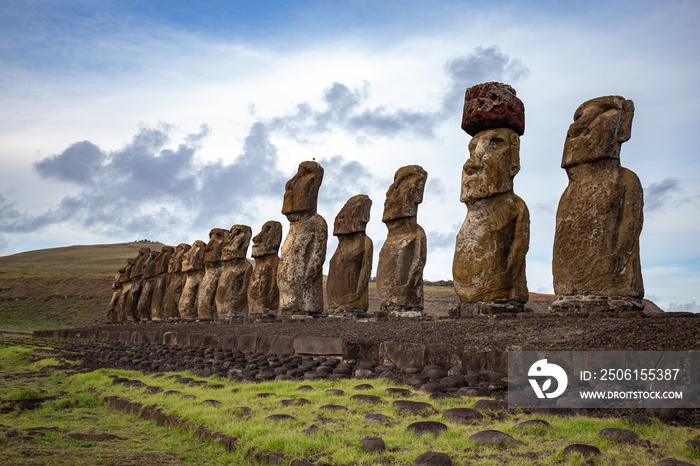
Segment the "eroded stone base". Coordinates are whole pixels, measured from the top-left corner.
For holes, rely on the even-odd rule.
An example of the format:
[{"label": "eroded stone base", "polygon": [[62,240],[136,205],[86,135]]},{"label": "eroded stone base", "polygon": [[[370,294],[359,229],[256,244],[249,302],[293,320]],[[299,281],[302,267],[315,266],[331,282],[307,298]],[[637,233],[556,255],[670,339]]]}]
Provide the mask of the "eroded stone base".
[{"label": "eroded stone base", "polygon": [[381,309],[382,312],[386,312],[388,316],[395,317],[403,317],[407,318],[412,317],[422,317],[425,315],[422,308],[418,308],[409,306],[382,306]]},{"label": "eroded stone base", "polygon": [[367,317],[367,311],[362,309],[338,307],[339,308],[329,308],[327,312],[327,317],[352,318],[363,318]]},{"label": "eroded stone base", "polygon": [[568,296],[558,296],[549,308],[550,312],[572,312],[576,313],[581,312],[613,312],[617,313],[626,312],[640,312],[644,310],[644,305],[641,298],[637,298],[626,296],[621,296],[611,297],[591,295],[570,295]]},{"label": "eroded stone base", "polygon": [[454,317],[466,317],[480,315],[489,315],[506,314],[528,312],[525,307],[524,303],[520,303],[504,299],[485,302],[469,303],[460,303],[455,310],[457,315]]}]

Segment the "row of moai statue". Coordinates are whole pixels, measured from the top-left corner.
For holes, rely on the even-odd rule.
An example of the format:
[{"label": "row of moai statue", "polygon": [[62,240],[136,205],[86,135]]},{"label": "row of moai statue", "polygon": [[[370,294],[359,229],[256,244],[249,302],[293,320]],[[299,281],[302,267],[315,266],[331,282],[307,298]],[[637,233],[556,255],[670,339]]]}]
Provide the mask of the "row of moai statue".
[{"label": "row of moai statue", "polygon": [[[282,212],[291,224],[278,258],[282,229],[280,222],[269,221],[253,240],[254,269],[245,257],[252,232],[246,225],[234,225],[230,230],[213,229],[207,244],[200,241],[154,252],[144,249],[120,271],[114,283],[115,291],[108,313],[109,320],[207,319],[241,317],[318,316],[324,313],[323,274],[328,235],[326,220],[317,213],[318,194],[324,170],[316,161],[301,162],[297,174],[286,183]],[[639,255],[643,200],[641,184],[634,173],[620,165],[620,145],[630,138],[634,103],[619,96],[606,96],[584,102],[576,111],[566,137],[562,164],[570,181],[557,210],[553,257],[554,290],[557,297],[550,310],[575,311],[642,311],[643,288]],[[530,222],[526,203],[513,192],[513,179],[520,169],[520,138],[524,133],[524,106],[512,86],[491,82],[467,88],[461,126],[471,137],[468,161],[463,165],[460,200],[467,205],[467,214],[457,236],[453,264],[454,287],[460,303],[453,316],[523,312],[529,298],[524,263],[529,246]],[[423,270],[426,260],[427,243],[425,232],[417,222],[418,205],[422,202],[428,172],[416,164],[399,168],[387,192],[382,219],[389,232],[380,252],[376,278],[381,312],[409,318],[424,315]],[[365,231],[373,201],[365,194],[351,197],[335,218],[333,233],[339,244],[330,262],[326,288],[328,315],[363,317],[368,310],[368,283],[372,269],[373,244]]]}]

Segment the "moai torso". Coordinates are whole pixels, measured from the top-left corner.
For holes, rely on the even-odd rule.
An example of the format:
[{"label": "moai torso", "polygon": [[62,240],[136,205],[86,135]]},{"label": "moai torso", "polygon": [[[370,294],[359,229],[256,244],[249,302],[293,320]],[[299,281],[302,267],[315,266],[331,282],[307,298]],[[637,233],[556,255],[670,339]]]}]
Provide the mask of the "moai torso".
[{"label": "moai torso", "polygon": [[371,239],[365,233],[366,224],[369,220],[372,201],[367,195],[358,195],[350,198],[336,217],[334,224],[334,234],[338,239],[338,246],[330,262],[326,290],[328,300],[329,314],[344,314],[360,316],[364,315],[368,308],[368,284],[372,269],[373,244]]},{"label": "moai torso", "polygon": [[179,303],[186,280],[186,273],[182,271],[182,263],[186,255],[191,248],[191,244],[181,243],[176,247],[175,251],[171,256],[168,265],[168,278],[167,287],[163,299],[163,319],[176,319],[180,318]]},{"label": "moai torso", "polygon": [[219,277],[216,295],[216,308],[220,318],[245,317],[248,313],[248,304],[247,293],[249,282],[253,267],[246,257],[249,244],[252,233],[250,227],[246,225],[233,225],[227,233],[221,255],[223,269]]},{"label": "moai torso", "polygon": [[224,245],[225,236],[228,234],[228,230],[216,228],[210,231],[210,239],[205,249],[204,256],[204,265],[205,271],[200,288],[197,304],[197,314],[200,319],[208,319],[215,318],[217,314],[215,299],[219,278],[223,270],[223,266],[221,259],[222,249]]},{"label": "moai torso", "polygon": [[427,174],[418,164],[400,168],[396,173],[393,184],[388,189],[384,206],[383,221],[387,226],[388,230],[387,238],[380,251],[377,272],[377,285],[381,310],[401,316],[421,316],[423,309],[423,270],[426,262],[427,240],[423,228],[417,224],[417,209],[422,200]]},{"label": "moai torso", "polygon": [[296,175],[287,182],[282,212],[290,220],[290,228],[281,250],[281,256],[277,276],[277,280],[279,291],[280,313],[288,315],[311,315],[320,314],[323,310],[323,265],[325,260],[328,231],[325,219],[316,213],[318,192],[322,181],[323,168],[317,162],[302,162]]},{"label": "moai torso", "polygon": [[124,268],[124,272],[120,274],[118,279],[119,281],[121,291],[116,309],[117,321],[126,321],[127,319],[126,307],[131,287],[131,283],[129,279],[135,260],[131,258],[128,259]]},{"label": "moai torso", "polygon": [[640,181],[634,173],[620,165],[619,157],[621,144],[629,139],[634,108],[632,102],[617,95],[588,100],[577,109],[574,120],[567,133],[562,164],[569,178],[569,184],[562,196],[558,208],[553,253],[554,290],[558,297],[551,307],[555,310],[610,311],[641,310],[644,292],[639,255],[639,238],[643,222],[643,194]]},{"label": "moai torso", "polygon": [[143,283],[137,306],[137,313],[139,320],[151,320],[151,314],[150,309],[153,292],[155,285],[155,262],[158,252],[151,251],[144,262]]},{"label": "moai torso", "polygon": [[282,225],[276,221],[269,221],[264,224],[260,233],[253,238],[252,256],[255,261],[247,292],[249,311],[250,315],[258,315],[275,316],[279,308],[279,293],[277,285],[277,273],[280,260],[278,254],[282,236]]},{"label": "moai torso", "polygon": [[138,255],[135,259],[129,275],[129,292],[126,301],[126,314],[127,320],[139,320],[138,312],[137,308],[143,285],[143,274],[146,261],[150,254],[150,248],[141,248]]},{"label": "moai torso", "polygon": [[185,255],[182,262],[182,270],[186,275],[186,279],[179,302],[179,313],[181,318],[186,319],[193,319],[197,317],[197,310],[196,306],[201,282],[204,276],[204,255],[206,244],[202,240],[198,240],[193,243],[191,248]]},{"label": "moai torso", "polygon": [[162,320],[164,317],[164,299],[169,279],[168,268],[170,260],[175,250],[172,246],[163,246],[155,261],[155,285],[151,301],[150,311],[152,320]]}]

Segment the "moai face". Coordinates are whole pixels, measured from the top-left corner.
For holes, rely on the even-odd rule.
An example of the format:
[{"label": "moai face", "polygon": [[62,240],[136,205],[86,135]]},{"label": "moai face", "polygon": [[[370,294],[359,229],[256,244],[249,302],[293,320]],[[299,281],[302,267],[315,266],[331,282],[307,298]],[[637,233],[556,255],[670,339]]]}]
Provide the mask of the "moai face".
[{"label": "moai face", "polygon": [[282,226],[280,222],[274,221],[268,221],[263,226],[259,234],[258,234],[253,238],[252,257],[260,257],[268,255],[277,254],[282,240]]},{"label": "moai face", "polygon": [[186,243],[180,243],[176,248],[174,253],[171,256],[168,267],[168,273],[182,272],[182,263],[184,259],[186,254],[192,246]]},{"label": "moai face", "polygon": [[226,234],[228,234],[228,230],[219,228],[215,228],[210,231],[209,237],[210,239],[205,248],[204,259],[205,263],[211,263],[220,262],[222,250]]},{"label": "moai face", "polygon": [[169,263],[175,250],[172,246],[163,246],[156,260],[156,266],[155,273],[158,275],[168,272]]},{"label": "moai face", "polygon": [[131,258],[127,259],[126,264],[124,268],[124,272],[121,276],[122,281],[126,282],[127,281],[131,278],[133,267],[134,269],[135,259]]},{"label": "moai face", "polygon": [[204,263],[204,252],[207,244],[200,240],[196,240],[192,245],[190,249],[184,256],[182,263],[182,271],[190,271],[199,270],[203,269]]},{"label": "moai face", "polygon": [[393,183],[387,191],[382,221],[385,222],[396,219],[417,216],[417,211],[418,205],[423,201],[423,194],[427,177],[427,172],[421,167],[417,165],[409,165],[401,168],[396,172]]},{"label": "moai face", "polygon": [[149,278],[155,276],[156,272],[156,259],[159,253],[158,251],[151,251],[147,257],[144,262],[144,278]]},{"label": "moai face", "polygon": [[590,100],[580,105],[574,115],[574,121],[568,129],[563,153],[562,168],[568,168],[576,165],[604,159],[619,159],[620,155],[621,144],[631,138],[631,128],[634,111],[634,103],[619,96],[606,96]]},{"label": "moai face", "polygon": [[282,211],[286,216],[303,213],[316,213],[317,207],[318,192],[321,185],[324,171],[320,164],[313,161],[305,161],[300,164],[298,170],[297,174],[286,183]]},{"label": "moai face", "polygon": [[372,202],[368,195],[360,194],[349,199],[337,215],[334,222],[334,228],[333,235],[337,236],[342,235],[365,231],[368,222],[370,218],[370,213]]},{"label": "moai face", "polygon": [[461,202],[469,203],[479,199],[486,198],[501,193],[511,191],[513,187],[513,178],[518,172],[520,168],[519,157],[519,137],[513,130],[504,128],[497,128],[482,131],[476,134],[469,143],[470,156],[464,165],[462,173]]},{"label": "moai face", "polygon": [[228,233],[228,235],[223,248],[221,258],[223,260],[244,259],[246,256],[249,244],[252,234],[251,228],[246,225],[233,225]]}]

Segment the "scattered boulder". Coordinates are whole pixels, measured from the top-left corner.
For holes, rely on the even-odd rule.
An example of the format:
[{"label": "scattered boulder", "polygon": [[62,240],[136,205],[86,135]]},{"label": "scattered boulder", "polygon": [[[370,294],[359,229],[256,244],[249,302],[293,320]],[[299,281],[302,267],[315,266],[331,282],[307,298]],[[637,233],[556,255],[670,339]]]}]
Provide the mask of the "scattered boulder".
[{"label": "scattered boulder", "polygon": [[481,445],[502,445],[516,441],[512,436],[496,430],[485,430],[476,433],[470,436],[469,440],[473,441]]},{"label": "scattered boulder", "polygon": [[482,419],[483,415],[479,411],[475,409],[465,408],[453,408],[445,411],[442,415],[443,418],[450,419],[458,422],[465,423],[471,423],[478,420]]},{"label": "scattered boulder", "polygon": [[352,396],[351,395],[350,399],[364,402],[373,403],[382,403],[384,400],[379,396],[373,395],[357,394]]},{"label": "scattered boulder", "polygon": [[380,453],[384,451],[386,447],[384,442],[382,438],[378,437],[368,437],[360,440],[360,444],[362,445],[362,448],[365,453]]},{"label": "scattered boulder", "polygon": [[631,430],[614,428],[607,428],[599,431],[599,434],[607,438],[622,442],[623,443],[633,444],[637,442],[640,436]]},{"label": "scattered boulder", "polygon": [[535,427],[542,428],[551,428],[551,424],[545,420],[539,419],[530,420],[518,423],[515,427],[519,429],[527,429]]},{"label": "scattered boulder", "polygon": [[409,411],[413,413],[430,412],[435,412],[434,407],[430,404],[426,402],[415,401],[407,400],[397,400],[392,402],[392,406],[396,408],[400,411]]},{"label": "scattered boulder", "polygon": [[267,420],[275,421],[275,422],[296,420],[297,419],[293,416],[288,414],[274,414],[264,418]]},{"label": "scattered boulder", "polygon": [[390,421],[390,418],[388,416],[378,413],[369,413],[364,416],[367,421],[374,423],[385,423]]},{"label": "scattered boulder", "polygon": [[348,409],[347,407],[340,405],[331,404],[327,404],[320,407],[319,409],[327,410],[332,411],[347,411]]},{"label": "scattered boulder", "polygon": [[452,466],[452,461],[448,454],[436,452],[426,452],[417,457],[412,464],[414,466]]},{"label": "scattered boulder", "polygon": [[411,424],[407,426],[406,430],[416,433],[416,435],[421,436],[427,434],[439,435],[443,432],[448,430],[448,428],[445,424],[435,421],[420,421]]},{"label": "scattered boulder", "polygon": [[583,444],[578,443],[574,443],[569,445],[563,449],[562,454],[564,456],[574,453],[578,454],[584,457],[597,456],[601,456],[602,454],[598,448],[594,446]]}]

